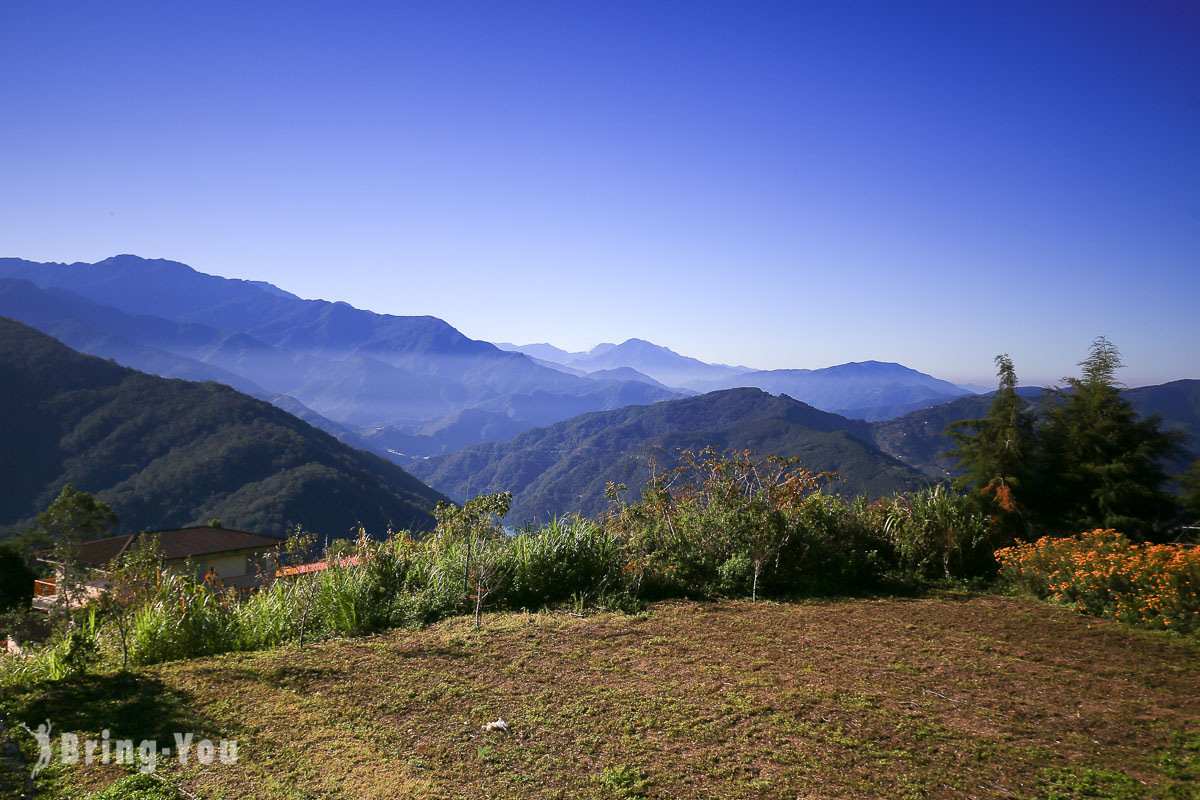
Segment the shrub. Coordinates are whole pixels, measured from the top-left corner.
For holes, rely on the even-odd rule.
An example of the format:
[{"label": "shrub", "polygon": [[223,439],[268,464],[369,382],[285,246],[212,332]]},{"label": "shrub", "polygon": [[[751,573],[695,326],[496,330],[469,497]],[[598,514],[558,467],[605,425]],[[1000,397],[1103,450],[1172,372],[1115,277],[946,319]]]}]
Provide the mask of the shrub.
[{"label": "shrub", "polygon": [[1177,545],[1135,544],[1117,531],[1098,529],[1089,533],[1061,539],[1045,537],[1035,542],[997,550],[995,555],[1001,566],[1001,575],[1016,587],[1036,597],[1070,605],[1080,612],[1153,628],[1191,632],[1200,631],[1200,549]]},{"label": "shrub", "polygon": [[135,612],[130,628],[129,659],[131,663],[142,665],[225,652],[236,649],[242,641],[236,624],[238,619],[232,599],[218,594],[187,577],[167,571],[163,575],[155,598]]},{"label": "shrub", "polygon": [[836,497],[816,495],[804,502],[792,519],[792,529],[779,554],[778,569],[769,576],[768,590],[774,593],[784,592],[811,595],[861,591],[877,585],[895,559],[889,542],[882,534],[875,510],[862,497],[849,504]]},{"label": "shrub", "polygon": [[993,547],[991,521],[964,495],[956,494],[939,484],[919,491],[898,495],[886,502],[883,509],[883,527],[890,539],[902,569],[915,578],[940,578],[965,577],[991,571],[990,557]]},{"label": "shrub", "polygon": [[866,580],[879,549],[853,512],[844,514],[836,510],[841,501],[821,496],[821,485],[828,474],[815,474],[799,465],[797,458],[759,457],[749,451],[725,456],[710,448],[697,453],[683,452],[678,468],[661,473],[653,469],[641,503],[621,507],[607,519],[606,526],[627,539],[630,552],[625,568],[631,575],[635,590],[645,597],[757,595],[760,590],[775,593],[820,591],[849,580]]},{"label": "shrub", "polygon": [[509,579],[500,599],[505,606],[515,609],[535,609],[576,598],[582,601],[598,601],[604,595],[621,594],[625,591],[623,572],[624,557],[619,536],[592,521],[576,516],[551,521],[540,529],[523,531],[507,541],[507,572]]}]

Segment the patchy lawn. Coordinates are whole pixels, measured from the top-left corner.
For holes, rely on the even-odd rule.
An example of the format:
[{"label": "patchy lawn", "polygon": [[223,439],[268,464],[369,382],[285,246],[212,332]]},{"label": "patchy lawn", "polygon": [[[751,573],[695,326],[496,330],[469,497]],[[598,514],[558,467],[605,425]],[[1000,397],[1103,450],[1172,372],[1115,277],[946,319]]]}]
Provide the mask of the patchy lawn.
[{"label": "patchy lawn", "polygon": [[[478,632],[465,620],[451,620],[425,630],[190,661],[71,683],[9,700],[10,719],[34,724],[48,716],[59,730],[100,731],[171,741],[175,730],[239,740],[237,765],[160,763],[158,771],[201,798],[691,798],[1176,798],[1200,798],[1200,644],[1023,601],[987,595],[958,599],[877,599],[798,603],[667,603],[641,615],[491,615]],[[114,769],[52,768],[44,796],[76,797],[113,780]],[[480,730],[500,716],[512,726],[508,734]]]}]

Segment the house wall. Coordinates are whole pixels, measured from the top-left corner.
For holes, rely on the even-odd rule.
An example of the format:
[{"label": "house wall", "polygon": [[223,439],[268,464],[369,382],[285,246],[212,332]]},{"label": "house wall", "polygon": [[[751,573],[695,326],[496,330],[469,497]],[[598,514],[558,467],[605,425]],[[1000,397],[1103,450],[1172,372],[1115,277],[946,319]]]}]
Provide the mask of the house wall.
[{"label": "house wall", "polygon": [[[202,579],[212,570],[223,580],[237,578],[254,573],[256,564],[259,559],[272,553],[272,549],[266,548],[212,554],[213,555],[198,557],[193,559],[196,570],[195,578]],[[167,568],[181,571],[185,568],[186,559],[176,559],[167,562]]]},{"label": "house wall", "polygon": [[212,570],[219,578],[226,578],[243,575],[247,572],[247,556],[241,552],[236,554],[202,558],[202,562],[206,565],[205,574]]}]

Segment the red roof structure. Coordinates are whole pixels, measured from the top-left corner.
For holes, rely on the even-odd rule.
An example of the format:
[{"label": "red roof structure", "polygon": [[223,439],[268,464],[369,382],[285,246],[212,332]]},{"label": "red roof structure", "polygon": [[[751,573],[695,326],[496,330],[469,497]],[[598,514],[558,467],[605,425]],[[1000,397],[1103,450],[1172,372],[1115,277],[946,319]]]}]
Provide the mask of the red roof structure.
[{"label": "red roof structure", "polygon": [[[286,566],[277,570],[276,575],[280,577],[292,576],[324,571],[330,566],[328,560],[319,561],[301,564],[293,566]],[[333,560],[339,566],[357,565],[360,561],[358,556],[347,557],[335,556]]]}]

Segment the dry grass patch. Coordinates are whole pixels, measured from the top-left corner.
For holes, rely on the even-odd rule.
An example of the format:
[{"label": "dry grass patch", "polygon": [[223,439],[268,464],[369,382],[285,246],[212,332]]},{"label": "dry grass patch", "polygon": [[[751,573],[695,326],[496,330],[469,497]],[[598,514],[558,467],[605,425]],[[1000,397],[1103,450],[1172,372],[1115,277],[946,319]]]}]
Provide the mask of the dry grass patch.
[{"label": "dry grass patch", "polygon": [[[425,630],[175,663],[142,670],[138,679],[161,687],[175,704],[155,724],[195,724],[197,731],[239,739],[238,765],[168,770],[193,793],[208,798],[410,797],[433,798],[703,797],[942,798],[1200,797],[1200,648],[1195,643],[1086,618],[1035,603],[991,596],[964,599],[860,600],[784,604],[735,602],[659,604],[645,615],[494,615],[476,632],[466,620],[451,620]],[[71,699],[71,685],[10,701],[12,713],[36,719]],[[501,716],[511,724],[509,734],[483,732],[480,725]]]}]

